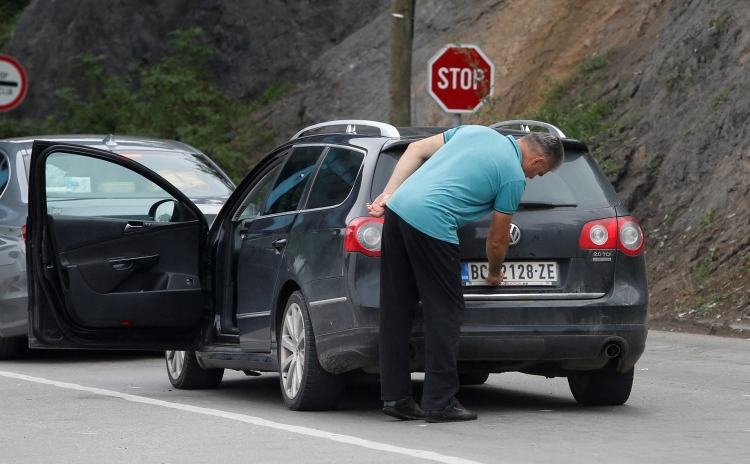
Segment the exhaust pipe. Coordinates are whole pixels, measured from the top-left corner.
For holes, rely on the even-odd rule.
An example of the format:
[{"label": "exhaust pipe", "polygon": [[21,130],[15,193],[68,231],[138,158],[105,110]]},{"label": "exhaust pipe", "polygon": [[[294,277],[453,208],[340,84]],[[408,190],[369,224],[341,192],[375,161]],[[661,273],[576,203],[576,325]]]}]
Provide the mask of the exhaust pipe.
[{"label": "exhaust pipe", "polygon": [[609,358],[614,358],[619,356],[621,352],[620,346],[616,343],[610,343],[605,346],[604,351]]}]

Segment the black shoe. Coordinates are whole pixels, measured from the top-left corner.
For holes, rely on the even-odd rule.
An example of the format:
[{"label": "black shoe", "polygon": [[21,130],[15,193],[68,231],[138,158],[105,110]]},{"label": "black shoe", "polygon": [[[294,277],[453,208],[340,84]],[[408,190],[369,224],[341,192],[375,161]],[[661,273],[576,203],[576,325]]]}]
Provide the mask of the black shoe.
[{"label": "black shoe", "polygon": [[477,420],[477,414],[465,408],[454,398],[453,398],[448,406],[441,410],[431,410],[425,411],[426,415],[425,421],[433,423]]},{"label": "black shoe", "polygon": [[385,401],[382,411],[387,415],[402,420],[416,420],[425,419],[425,413],[421,408],[414,400],[411,396],[409,396],[397,401]]}]

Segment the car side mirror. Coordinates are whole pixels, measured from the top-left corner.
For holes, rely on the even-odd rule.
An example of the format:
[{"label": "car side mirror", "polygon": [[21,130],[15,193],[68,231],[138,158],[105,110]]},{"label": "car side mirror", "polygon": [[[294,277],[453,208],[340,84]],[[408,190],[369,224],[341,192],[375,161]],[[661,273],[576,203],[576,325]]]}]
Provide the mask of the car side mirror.
[{"label": "car side mirror", "polygon": [[150,208],[148,214],[148,218],[150,221],[161,222],[171,222],[174,217],[175,219],[175,213],[179,207],[177,201],[170,199],[164,199],[153,204]]}]

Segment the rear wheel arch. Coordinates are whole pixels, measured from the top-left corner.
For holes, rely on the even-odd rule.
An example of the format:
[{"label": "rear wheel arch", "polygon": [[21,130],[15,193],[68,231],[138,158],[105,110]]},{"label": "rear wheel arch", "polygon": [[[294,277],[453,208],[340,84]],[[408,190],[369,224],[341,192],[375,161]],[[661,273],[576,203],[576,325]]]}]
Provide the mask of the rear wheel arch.
[{"label": "rear wheel arch", "polygon": [[285,309],[290,296],[296,291],[302,292],[300,285],[295,280],[287,280],[282,286],[278,293],[274,310],[274,321],[273,330],[278,342],[278,340]]}]

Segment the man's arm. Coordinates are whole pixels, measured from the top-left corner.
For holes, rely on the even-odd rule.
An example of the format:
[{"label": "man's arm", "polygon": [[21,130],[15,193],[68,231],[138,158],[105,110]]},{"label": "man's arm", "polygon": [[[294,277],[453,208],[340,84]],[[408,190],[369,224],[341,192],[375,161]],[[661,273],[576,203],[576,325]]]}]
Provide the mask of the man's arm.
[{"label": "man's arm", "polygon": [[493,211],[493,215],[486,243],[486,250],[489,266],[489,271],[486,280],[489,285],[495,286],[500,284],[504,278],[502,271],[502,265],[504,261],[510,241],[510,228],[512,215],[501,213],[497,211]]},{"label": "man's arm", "polygon": [[399,160],[383,192],[374,200],[372,204],[367,203],[367,208],[371,216],[376,217],[381,217],[385,212],[385,204],[398,187],[440,148],[444,145],[444,138],[443,134],[439,134],[410,144]]}]

